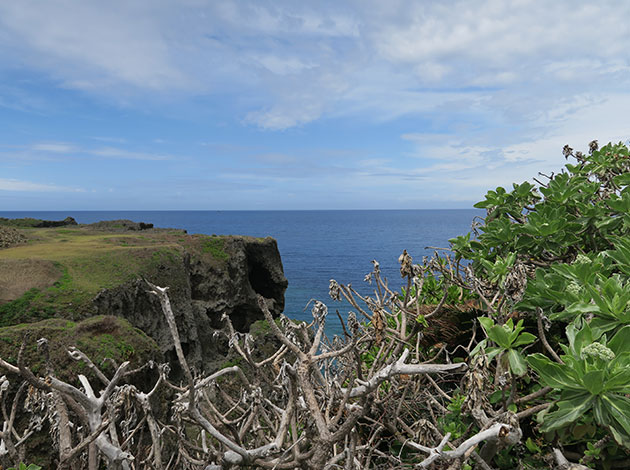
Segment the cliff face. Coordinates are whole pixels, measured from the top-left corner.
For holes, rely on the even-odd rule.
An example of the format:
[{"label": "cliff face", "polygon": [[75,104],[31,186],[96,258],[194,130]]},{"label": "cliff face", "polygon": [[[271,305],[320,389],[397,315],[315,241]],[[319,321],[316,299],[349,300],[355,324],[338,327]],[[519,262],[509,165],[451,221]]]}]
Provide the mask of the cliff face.
[{"label": "cliff face", "polygon": [[[183,347],[190,365],[200,370],[211,370],[224,361],[227,350],[225,337],[214,335],[215,331],[223,327],[222,315],[229,316],[235,328],[242,332],[247,331],[252,323],[263,318],[256,299],[258,293],[268,300],[274,314],[279,315],[284,307],[284,293],[288,284],[283,272],[280,256],[274,238],[256,239],[248,237],[223,237],[225,257],[211,260],[187,251],[179,257],[162,260],[148,279],[157,285],[170,287],[169,294],[176,318]],[[151,295],[146,292],[146,284],[140,280],[133,280],[117,287],[103,290],[92,300],[97,314],[121,316],[153,338],[170,362],[174,363],[175,353],[159,302]]]},{"label": "cliff face", "polygon": [[[252,323],[263,318],[256,301],[258,293],[266,298],[274,315],[280,314],[284,307],[284,294],[287,284],[276,242],[273,238],[258,239],[253,237],[189,235],[182,231],[149,228],[134,229],[118,221],[84,226],[19,229],[28,242],[0,250],[0,300],[0,327],[57,318],[78,321],[97,315],[112,315],[124,318],[151,337],[177,372],[173,345],[158,300],[148,293],[144,278],[160,286],[167,286],[184,349],[190,365],[201,371],[212,370],[224,362],[228,350],[226,337],[214,333],[223,327],[222,315],[228,315],[237,331],[247,331]],[[39,266],[47,266],[46,276],[34,276]]]}]

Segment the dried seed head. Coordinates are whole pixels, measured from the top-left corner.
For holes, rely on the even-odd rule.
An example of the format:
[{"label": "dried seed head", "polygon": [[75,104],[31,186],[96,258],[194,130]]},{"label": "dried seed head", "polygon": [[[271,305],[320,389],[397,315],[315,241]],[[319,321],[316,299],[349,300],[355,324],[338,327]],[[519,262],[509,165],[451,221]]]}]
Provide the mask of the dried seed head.
[{"label": "dried seed head", "polygon": [[521,300],[524,294],[527,285],[528,277],[526,268],[522,263],[518,262],[511,268],[504,281],[503,287],[506,293],[515,303]]},{"label": "dried seed head", "polygon": [[313,317],[318,324],[324,322],[328,312],[327,306],[323,303],[319,301],[315,301],[311,311]]},{"label": "dried seed head", "polygon": [[358,331],[359,327],[359,323],[357,320],[356,314],[353,311],[349,312],[347,320],[347,324],[348,328],[353,335],[356,335]]},{"label": "dried seed head", "polygon": [[412,258],[405,249],[400,256],[398,260],[401,266],[400,269],[401,277],[414,276],[414,272],[412,262]]},{"label": "dried seed head", "polygon": [[331,298],[332,299],[336,301],[341,301],[341,298],[340,287],[336,280],[332,279],[329,282],[329,294]]},{"label": "dried seed head", "polygon": [[562,152],[565,157],[565,159],[568,159],[569,156],[573,156],[573,150],[568,144],[564,146]]}]

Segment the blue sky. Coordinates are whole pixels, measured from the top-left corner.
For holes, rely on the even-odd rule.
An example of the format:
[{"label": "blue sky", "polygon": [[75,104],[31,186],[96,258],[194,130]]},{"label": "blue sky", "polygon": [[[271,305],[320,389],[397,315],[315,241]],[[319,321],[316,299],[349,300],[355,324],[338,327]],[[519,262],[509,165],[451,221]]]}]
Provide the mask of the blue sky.
[{"label": "blue sky", "polygon": [[468,208],[491,188],[561,169],[563,144],[584,150],[590,140],[625,141],[630,137],[630,2],[608,1],[385,1],[160,1],[25,0],[0,2],[0,210],[199,209],[267,209]]}]

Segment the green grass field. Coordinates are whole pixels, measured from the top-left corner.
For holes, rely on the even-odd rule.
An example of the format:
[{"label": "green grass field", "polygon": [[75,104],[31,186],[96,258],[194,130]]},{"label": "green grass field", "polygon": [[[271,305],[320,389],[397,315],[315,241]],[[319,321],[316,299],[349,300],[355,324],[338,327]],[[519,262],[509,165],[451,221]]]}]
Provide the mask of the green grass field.
[{"label": "green grass field", "polygon": [[108,232],[79,226],[58,228],[32,228],[20,229],[29,238],[27,243],[0,250],[0,326],[7,326],[22,322],[30,322],[58,316],[74,319],[82,318],[89,310],[91,301],[100,290],[114,287],[140,277],[150,277],[159,267],[180,265],[184,251],[210,262],[223,263],[229,258],[224,237],[210,237],[203,235],[186,235],[178,231]]}]

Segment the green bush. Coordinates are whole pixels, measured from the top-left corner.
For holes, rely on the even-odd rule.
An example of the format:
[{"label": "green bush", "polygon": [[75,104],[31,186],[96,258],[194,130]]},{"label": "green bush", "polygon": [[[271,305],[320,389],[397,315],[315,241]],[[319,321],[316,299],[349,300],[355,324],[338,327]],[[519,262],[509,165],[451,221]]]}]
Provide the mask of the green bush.
[{"label": "green bush", "polygon": [[576,162],[567,164],[561,173],[549,176],[537,186],[530,183],[514,184],[510,192],[499,186],[474,207],[487,209],[487,216],[473,232],[450,240],[457,261],[470,260],[465,277],[472,292],[479,296],[488,315],[479,319],[486,338],[478,343],[472,354],[485,354],[489,362],[496,358],[492,387],[504,397],[506,385],[496,382],[503,372],[510,372],[511,403],[545,385],[552,391],[534,401],[544,408],[527,429],[523,451],[532,457],[559,444],[582,455],[585,464],[597,459],[605,469],[630,455],[630,281],[630,151],[624,143],[606,145],[599,150],[593,141],[588,156],[565,146],[563,154]]}]

